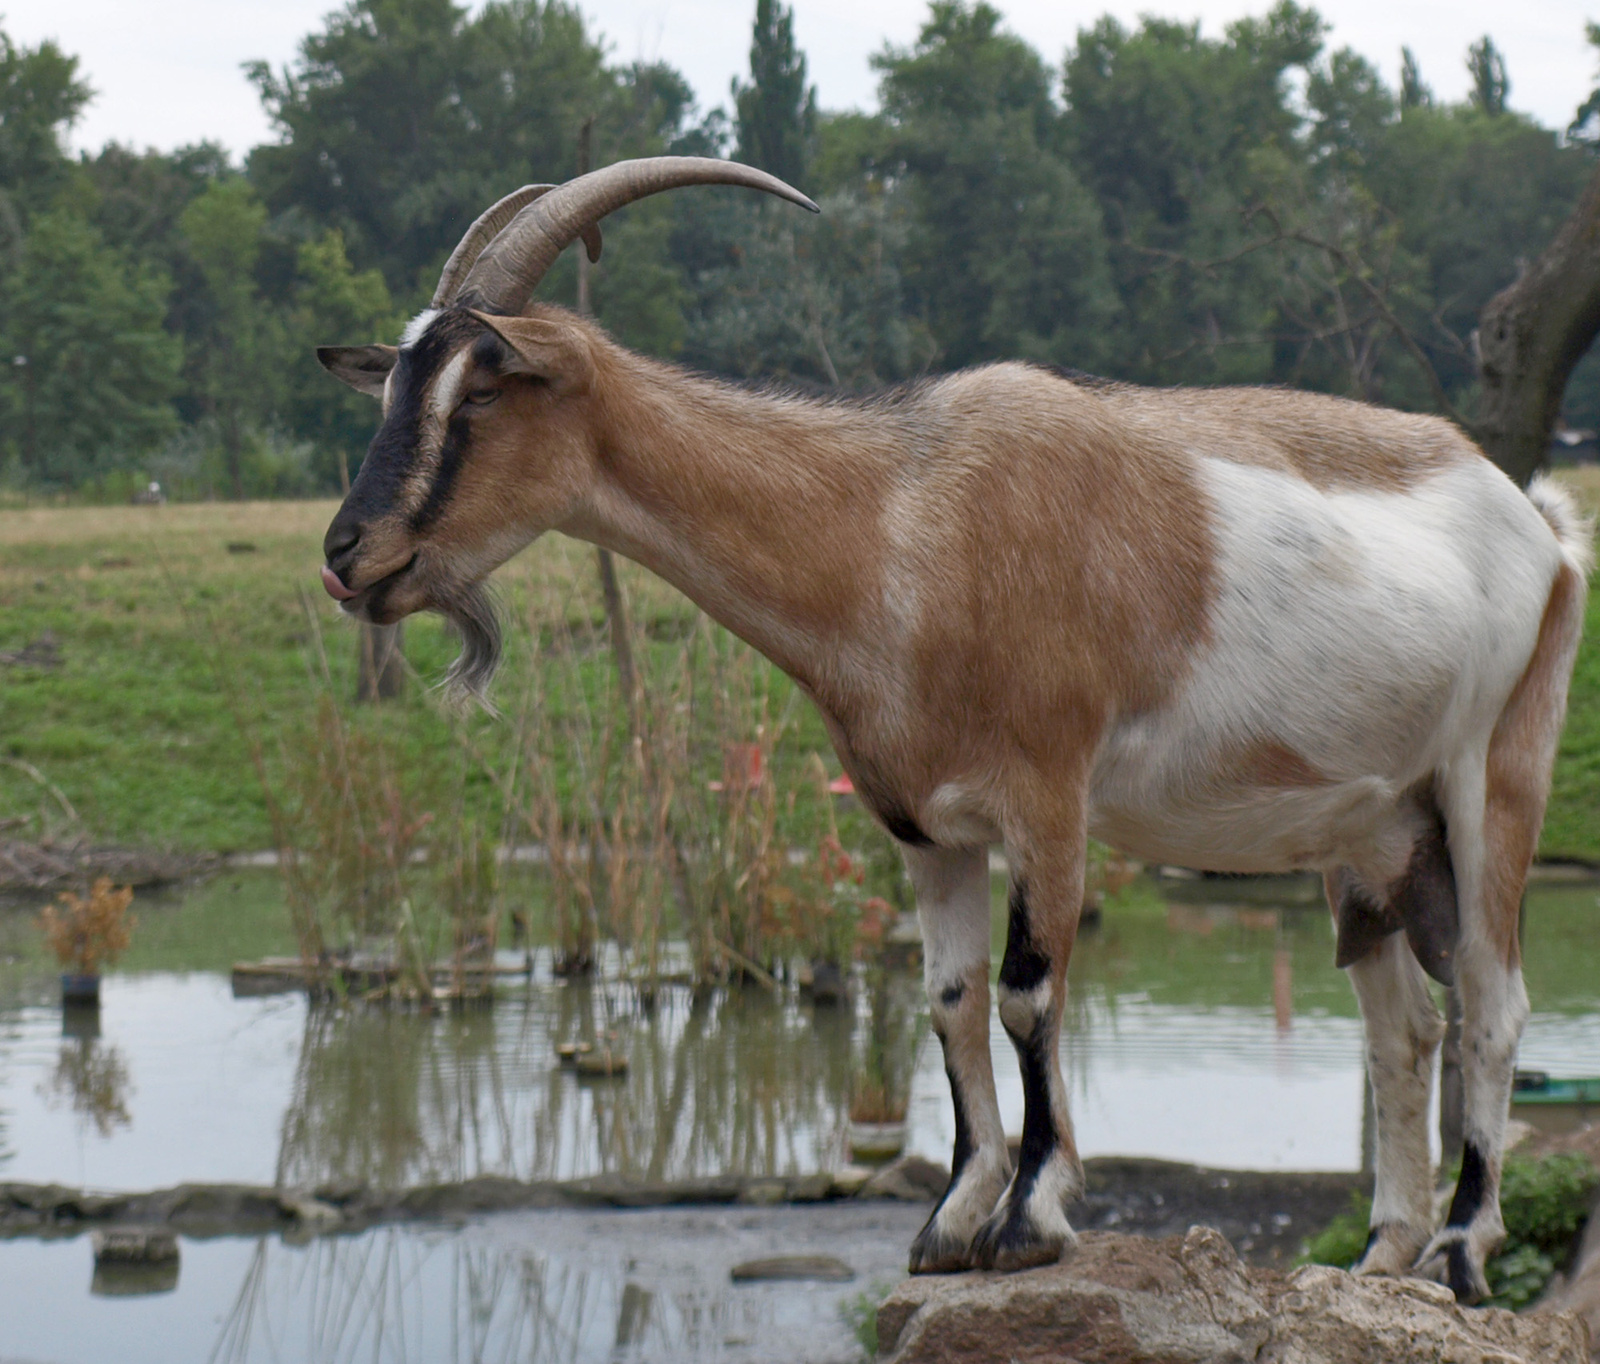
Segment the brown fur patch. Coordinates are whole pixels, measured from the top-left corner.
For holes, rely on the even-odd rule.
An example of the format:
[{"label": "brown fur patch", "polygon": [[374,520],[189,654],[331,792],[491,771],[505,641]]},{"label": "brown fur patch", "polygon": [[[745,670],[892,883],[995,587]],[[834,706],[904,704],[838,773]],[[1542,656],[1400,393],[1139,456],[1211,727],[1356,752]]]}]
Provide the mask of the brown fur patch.
[{"label": "brown fur patch", "polygon": [[1229,775],[1231,783],[1244,786],[1289,789],[1298,788],[1314,788],[1328,785],[1331,779],[1312,766],[1298,753],[1280,742],[1269,740],[1259,740],[1222,759],[1217,770]]},{"label": "brown fur patch", "polygon": [[1453,464],[1485,458],[1480,450],[1454,426],[1440,418],[1398,412],[1340,398],[1298,391],[1255,388],[1199,389],[1154,389],[1116,385],[1096,390],[1096,396],[1130,428],[1155,443],[1294,475],[1322,490],[1357,489],[1404,491]]},{"label": "brown fur patch", "polygon": [[1536,852],[1574,660],[1583,629],[1587,588],[1580,574],[1564,565],[1552,586],[1533,655],[1497,722],[1488,751],[1485,817],[1484,906],[1488,931],[1508,966],[1519,959],[1518,924],[1527,871]]}]

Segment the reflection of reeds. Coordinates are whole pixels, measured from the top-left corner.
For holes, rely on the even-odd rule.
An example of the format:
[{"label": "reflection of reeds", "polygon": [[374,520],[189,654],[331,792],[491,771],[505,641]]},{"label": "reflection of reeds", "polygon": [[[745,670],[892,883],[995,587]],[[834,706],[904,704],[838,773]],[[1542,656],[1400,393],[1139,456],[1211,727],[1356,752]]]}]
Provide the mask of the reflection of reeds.
[{"label": "reflection of reeds", "polygon": [[384,1226],[354,1238],[326,1238],[300,1248],[265,1239],[257,1244],[208,1356],[208,1364],[249,1364],[291,1357],[322,1361],[379,1360],[393,1364],[450,1359],[482,1364],[562,1364],[606,1354],[633,1359],[719,1357],[731,1336],[769,1335],[779,1327],[771,1298],[713,1282],[692,1283],[667,1291],[645,1289],[620,1268],[609,1273],[553,1255],[471,1241],[461,1234]]},{"label": "reflection of reeds", "polygon": [[[640,1010],[626,984],[576,984],[534,990],[524,1006],[427,1015],[359,1006],[310,1009],[288,1112],[284,1115],[276,1180],[283,1187],[366,1184],[388,1190],[495,1173],[532,1181],[606,1174],[660,1180],[725,1174],[788,1175],[824,1169],[832,1160],[850,1094],[857,1026],[849,1009],[811,1009],[760,990],[663,991],[651,1010]],[[596,1036],[609,1027],[630,1062],[626,1078],[590,1085],[556,1064],[555,1045],[561,1039]]]},{"label": "reflection of reeds", "polygon": [[133,1122],[126,1103],[129,1086],[128,1068],[117,1048],[87,1036],[63,1041],[54,1070],[40,1091],[48,1098],[63,1100],[78,1114],[89,1121],[101,1138],[109,1137],[118,1127],[130,1127]]}]

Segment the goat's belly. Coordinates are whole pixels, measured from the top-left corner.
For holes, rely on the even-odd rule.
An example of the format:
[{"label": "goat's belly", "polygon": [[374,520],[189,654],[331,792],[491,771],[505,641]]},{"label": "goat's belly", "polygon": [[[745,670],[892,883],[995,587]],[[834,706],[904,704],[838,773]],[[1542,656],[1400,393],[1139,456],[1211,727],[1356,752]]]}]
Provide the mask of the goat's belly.
[{"label": "goat's belly", "polygon": [[1238,789],[1218,792],[1214,800],[1202,802],[1176,800],[1135,809],[1094,803],[1089,823],[1092,836],[1144,861],[1222,872],[1267,873],[1388,862],[1394,845],[1409,838],[1408,806],[1394,784],[1379,777],[1311,790]]}]

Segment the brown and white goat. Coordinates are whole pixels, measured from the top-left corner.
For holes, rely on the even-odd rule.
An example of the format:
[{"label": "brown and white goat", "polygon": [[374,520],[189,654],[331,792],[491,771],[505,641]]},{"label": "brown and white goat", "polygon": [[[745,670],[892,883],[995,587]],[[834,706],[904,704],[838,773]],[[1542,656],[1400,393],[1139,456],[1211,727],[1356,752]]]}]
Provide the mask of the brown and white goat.
[{"label": "brown and white goat", "polygon": [[[1162,391],[1080,381],[1023,364],[992,364],[861,401],[818,401],[736,388],[631,354],[575,314],[527,300],[554,255],[623,201],[671,184],[725,179],[801,198],[760,174],[723,164],[659,159],[513,195],[477,223],[401,345],[323,351],[329,370],[384,400],[384,421],[326,540],[325,584],[352,615],[384,623],[426,608],[452,615],[466,636],[457,683],[482,688],[499,646],[480,583],[540,533],[553,528],[628,555],[668,580],[794,677],[816,703],[859,793],[902,847],[924,923],[927,985],[955,1102],[952,1184],[911,1249],[912,1270],[1024,1266],[1055,1258],[1073,1237],[1064,1211],[1083,1187],[1057,1049],[1089,833],[1150,860],[1239,873],[1321,869],[1364,1021],[1380,1138],[1366,1272],[1431,1274],[1471,1299],[1484,1292],[1483,1261],[1503,1235],[1497,1193],[1514,1054],[1527,1012],[1516,937],[1520,897],[1538,834],[1584,610],[1590,531],[1549,483],[1521,492],[1449,424],[1327,397],[1271,390]],[[1427,1115],[1440,1023],[1424,970],[1461,990],[1466,1150],[1446,1225],[1434,1228]],[[1026,1103],[1018,1167],[1008,1157],[989,1058],[989,845],[1001,842],[1011,869],[1008,939],[998,979],[999,1014],[1020,1059]]]}]

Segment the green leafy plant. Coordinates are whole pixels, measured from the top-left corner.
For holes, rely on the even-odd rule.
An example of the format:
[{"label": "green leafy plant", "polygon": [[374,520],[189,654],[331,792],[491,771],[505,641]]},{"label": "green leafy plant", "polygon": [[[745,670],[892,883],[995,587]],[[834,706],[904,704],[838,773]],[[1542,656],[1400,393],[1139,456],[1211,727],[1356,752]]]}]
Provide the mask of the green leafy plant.
[{"label": "green leafy plant", "polygon": [[1365,1247],[1369,1232],[1371,1200],[1365,1193],[1352,1192],[1348,1210],[1339,1214],[1321,1231],[1309,1239],[1297,1260],[1299,1264],[1322,1264],[1348,1269],[1358,1260]]},{"label": "green leafy plant", "polygon": [[[1510,1157],[1503,1168],[1500,1203],[1507,1234],[1505,1242],[1486,1266],[1491,1305],[1519,1310],[1538,1298],[1554,1273],[1570,1256],[1586,1220],[1592,1195],[1600,1186],[1600,1171],[1582,1156],[1566,1152],[1535,1159]],[[1316,1263],[1348,1268],[1360,1257],[1367,1239],[1371,1201],[1365,1194],[1355,1193],[1348,1211],[1339,1215],[1308,1241],[1297,1263]],[[1452,1182],[1459,1172],[1449,1171],[1446,1177]]]}]

